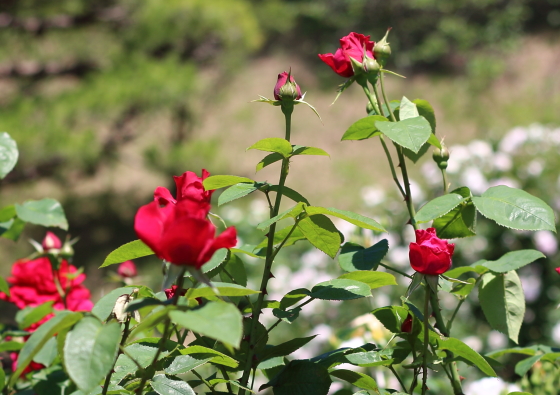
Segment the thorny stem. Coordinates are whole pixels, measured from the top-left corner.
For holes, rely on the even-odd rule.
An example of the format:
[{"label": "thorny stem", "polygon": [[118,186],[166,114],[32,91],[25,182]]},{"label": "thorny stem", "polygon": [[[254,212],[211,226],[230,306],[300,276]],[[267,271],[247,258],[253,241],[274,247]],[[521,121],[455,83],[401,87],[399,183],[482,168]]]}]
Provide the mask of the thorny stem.
[{"label": "thorny stem", "polygon": [[129,334],[129,328],[131,316],[129,315],[128,315],[125,322],[123,331],[123,335],[119,346],[119,350],[115,359],[113,366],[107,376],[103,387],[102,394],[102,395],[106,395],[110,384],[111,378],[114,372],[115,365],[118,358],[122,353],[121,349],[123,348],[125,344]]},{"label": "thorny stem", "polygon": [[[415,219],[415,210],[413,205],[411,193],[410,188],[410,183],[407,169],[402,147],[397,144],[394,144],[397,151],[399,161],[399,165],[401,169],[405,191],[405,200],[409,214],[410,218],[410,222],[414,229],[417,230],[417,225]],[[389,101],[387,98],[384,87],[383,79],[383,73],[381,73],[379,79],[383,98],[388,109],[390,109]],[[392,111],[388,111],[392,122],[396,122],[396,119]]]},{"label": "thorny stem", "polygon": [[[276,255],[273,250],[274,246],[274,238],[276,227],[276,222],[269,227],[267,250],[264,269],[259,293],[253,314],[249,336],[249,348],[242,377],[240,381],[241,385],[246,387],[249,381],[253,360],[255,353],[255,337],[257,325],[261,313],[267,286],[270,277],[273,259]],[[284,186],[289,170],[289,159],[283,159],[282,164],[280,177],[274,206],[271,214],[271,218],[278,215]],[[291,126],[291,115],[293,111],[293,107],[286,106],[282,106],[282,110],[285,116],[285,139],[290,142]],[[245,395],[245,390],[241,387],[238,395]]]},{"label": "thorny stem", "polygon": [[396,378],[401,386],[404,392],[406,389],[405,385],[400,376],[393,367],[392,365],[389,365],[389,368]]},{"label": "thorny stem", "polygon": [[[162,352],[166,342],[168,341],[171,333],[171,321],[168,317],[165,322],[164,332],[158,346],[158,349],[154,357],[150,366],[152,366],[156,364],[160,355]],[[184,279],[184,275],[186,271],[186,266],[182,266],[177,281],[177,288],[173,297],[172,304],[173,306],[177,306],[183,287]],[[146,370],[143,375],[139,386],[136,391],[137,394],[141,394],[149,378]]]}]

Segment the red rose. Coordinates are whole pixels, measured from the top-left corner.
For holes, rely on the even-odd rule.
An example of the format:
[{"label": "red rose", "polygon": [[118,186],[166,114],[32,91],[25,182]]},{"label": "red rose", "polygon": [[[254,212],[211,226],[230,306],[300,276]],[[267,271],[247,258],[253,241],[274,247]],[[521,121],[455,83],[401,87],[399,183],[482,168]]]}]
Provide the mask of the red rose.
[{"label": "red rose", "polygon": [[210,175],[207,170],[203,169],[202,172],[202,177],[198,177],[195,172],[188,171],[179,176],[173,176],[176,184],[177,193],[176,200],[167,188],[161,187],[156,188],[153,199],[161,205],[166,205],[169,203],[176,204],[177,202],[187,198],[196,201],[210,203],[211,197],[213,190],[205,191],[202,182]]},{"label": "red rose", "polygon": [[293,77],[290,74],[290,84],[287,84],[289,74],[286,72],[278,74],[278,79],[276,84],[274,88],[274,96],[275,100],[282,100],[282,96],[289,96],[295,100],[298,100],[302,98],[302,96],[300,88],[295,81]]},{"label": "red rose", "polygon": [[416,243],[410,243],[409,257],[411,265],[414,270],[423,274],[434,275],[438,275],[448,271],[451,265],[451,260],[454,250],[454,244],[449,244],[447,241],[437,238],[435,228],[429,228],[426,230],[416,230]]},{"label": "red rose", "polygon": [[44,251],[46,252],[52,249],[59,249],[63,246],[59,238],[53,233],[49,231],[48,230],[42,242],[42,246]]},{"label": "red rose", "polygon": [[401,325],[401,332],[403,332],[410,333],[412,330],[413,319],[410,313],[408,313],[407,317],[403,322]]},{"label": "red rose", "polygon": [[354,72],[350,58],[352,58],[361,63],[363,62],[364,54],[364,47],[366,53],[369,58],[374,58],[373,50],[375,42],[369,40],[371,36],[365,36],[358,33],[352,32],[348,35],[340,39],[340,47],[334,54],[330,53],[326,54],[319,54],[320,59],[332,68],[334,72],[343,77],[349,78],[353,76]]},{"label": "red rose", "polygon": [[118,275],[124,278],[129,278],[137,276],[137,270],[136,266],[133,261],[128,260],[120,264],[117,270]]},{"label": "red rose", "polygon": [[176,265],[187,265],[199,268],[211,258],[215,251],[221,248],[230,248],[236,246],[236,231],[234,227],[230,227],[215,238],[216,227],[206,218],[210,208],[208,203],[185,199],[179,201],[175,204],[169,204],[162,206],[156,201],[141,207],[138,211],[135,218],[135,230],[139,238],[151,248],[158,257]]},{"label": "red rose", "polygon": [[560,274],[560,267],[559,267],[554,270],[559,274]]},{"label": "red rose", "polygon": [[[53,308],[59,310],[65,309],[64,303],[57,290],[54,280],[52,267],[48,257],[41,257],[33,260],[20,260],[15,263],[12,268],[12,276],[7,280],[11,284],[10,291],[10,297],[0,292],[0,298],[13,303],[21,309],[29,306],[34,307],[49,301],[54,301]],[[90,311],[94,305],[90,300],[90,291],[81,284],[85,279],[85,275],[81,274],[71,279],[67,278],[69,274],[73,274],[77,271],[76,267],[69,264],[66,260],[62,260],[59,269],[56,273],[62,289],[67,290],[66,297],[67,309],[73,311]]]}]

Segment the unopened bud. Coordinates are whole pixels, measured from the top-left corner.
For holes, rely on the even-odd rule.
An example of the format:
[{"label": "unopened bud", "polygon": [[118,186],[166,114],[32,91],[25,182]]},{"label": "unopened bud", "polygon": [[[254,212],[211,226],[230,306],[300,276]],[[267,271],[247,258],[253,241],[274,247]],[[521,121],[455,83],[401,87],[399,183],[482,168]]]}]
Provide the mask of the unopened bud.
[{"label": "unopened bud", "polygon": [[117,270],[118,275],[124,278],[129,278],[137,276],[137,269],[133,261],[128,260],[120,264]]},{"label": "unopened bud", "polygon": [[447,168],[448,164],[448,160],[450,156],[449,151],[446,146],[442,143],[441,145],[442,147],[441,149],[437,148],[434,149],[433,154],[433,158],[436,163],[440,169],[444,170]]},{"label": "unopened bud", "polygon": [[278,74],[278,79],[274,89],[274,96],[275,100],[281,101],[286,100],[292,101],[301,99],[302,95],[299,87],[290,73],[285,72]]},{"label": "unopened bud", "polygon": [[59,256],[65,259],[69,259],[73,257],[74,253],[74,250],[71,243],[67,240],[62,247],[60,251]]},{"label": "unopened bud", "polygon": [[42,242],[43,251],[46,252],[56,249],[57,250],[61,248],[62,244],[59,238],[53,233],[49,231],[48,230]]},{"label": "unopened bud", "polygon": [[412,331],[412,327],[413,319],[410,313],[409,313],[406,318],[401,325],[401,332],[404,332],[409,333]]},{"label": "unopened bud", "polygon": [[366,108],[366,111],[368,115],[372,113],[373,111],[374,113],[374,108],[372,104],[368,101]]},{"label": "unopened bud", "polygon": [[391,55],[391,50],[390,45],[387,40],[389,32],[390,32],[391,28],[389,28],[386,33],[382,40],[378,41],[375,45],[373,51],[375,57],[381,66],[384,66]]}]

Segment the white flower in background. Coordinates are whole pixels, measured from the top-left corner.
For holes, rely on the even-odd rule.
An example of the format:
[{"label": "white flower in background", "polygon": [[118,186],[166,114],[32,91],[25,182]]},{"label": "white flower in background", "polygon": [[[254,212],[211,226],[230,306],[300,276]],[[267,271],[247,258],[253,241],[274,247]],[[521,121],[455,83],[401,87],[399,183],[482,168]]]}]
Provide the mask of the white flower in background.
[{"label": "white flower in background", "polygon": [[437,166],[437,164],[433,161],[426,161],[421,167],[421,172],[426,182],[432,187],[434,187],[442,185],[442,181],[441,170]]},{"label": "white flower in background", "polygon": [[536,124],[531,124],[528,128],[527,134],[528,136],[529,141],[538,142],[544,140],[547,134],[548,130],[548,128],[547,128],[542,125],[538,124],[534,123]]},{"label": "white flower in background", "polygon": [[547,255],[554,255],[558,250],[558,243],[555,235],[550,231],[542,230],[533,233],[532,237],[534,243],[538,250],[542,252]]},{"label": "white flower in background", "polygon": [[461,168],[462,164],[470,159],[471,155],[467,147],[460,145],[455,145],[449,148],[450,153],[450,157],[448,161],[448,165],[447,172],[453,174],[458,173]]},{"label": "white flower in background", "polygon": [[508,344],[508,340],[507,336],[500,332],[493,330],[488,334],[487,341],[487,343],[489,347],[493,350],[497,350],[505,348]]},{"label": "white flower in background", "polygon": [[366,206],[371,207],[378,205],[384,202],[386,197],[384,189],[379,187],[373,186],[365,186],[360,190],[362,200]]},{"label": "white flower in background", "polygon": [[308,267],[323,268],[325,267],[327,263],[329,258],[321,251],[317,249],[313,248],[305,253],[301,257],[301,261],[304,267]]},{"label": "white flower in background", "polygon": [[220,212],[225,221],[233,224],[237,224],[241,222],[244,218],[244,212],[238,208],[237,207],[229,206],[225,206]]},{"label": "white flower in background", "polygon": [[482,193],[488,189],[488,183],[485,177],[479,168],[472,166],[468,166],[461,175],[461,180],[462,184],[470,188],[473,193],[478,194]]},{"label": "white flower in background", "polygon": [[[358,228],[357,226],[341,219],[337,218],[336,217],[333,221],[333,222],[337,229],[343,234],[344,238],[345,241],[349,241]],[[325,256],[324,254],[321,255]]]},{"label": "white flower in background", "polygon": [[526,266],[520,274],[520,278],[526,301],[530,303],[536,300],[539,296],[541,292],[541,288],[542,282],[540,278],[541,276],[540,270],[538,270],[532,266]]},{"label": "white flower in background", "polygon": [[390,249],[387,256],[389,261],[394,264],[401,267],[409,266],[409,248],[402,246],[396,246]]},{"label": "white flower in background", "polygon": [[511,178],[507,177],[503,177],[501,178],[489,180],[488,187],[503,185],[513,188],[519,188],[519,183],[515,180]]},{"label": "white flower in background", "polygon": [[260,199],[254,199],[250,202],[249,211],[249,215],[247,220],[251,226],[255,226],[269,218],[270,212],[267,201]]},{"label": "white flower in background", "polygon": [[560,128],[556,128],[556,129],[550,131],[548,135],[550,143],[551,143],[554,145],[560,145]]},{"label": "white flower in background", "polygon": [[494,169],[499,171],[506,172],[510,170],[511,170],[513,164],[512,163],[511,157],[507,154],[502,152],[496,152],[493,158],[493,165]]},{"label": "white flower in background", "polygon": [[481,140],[474,140],[468,144],[468,150],[472,156],[477,157],[483,160],[487,160],[491,159],[493,155],[493,151],[492,147],[488,142]]},{"label": "white flower in background", "polygon": [[499,378],[485,378],[469,383],[465,387],[465,395],[499,395],[506,394],[510,392],[521,391],[521,388],[514,384],[507,383]]},{"label": "white flower in background", "polygon": [[467,345],[474,350],[478,352],[481,352],[483,347],[483,343],[481,339],[477,336],[473,335],[474,336],[469,336],[461,340]]},{"label": "white flower in background", "polygon": [[552,338],[556,344],[560,344],[560,322],[553,327],[552,332]]},{"label": "white flower in background", "polygon": [[412,201],[417,204],[418,204],[425,201],[425,195],[419,184],[413,180],[410,180],[410,190],[412,197]]},{"label": "white flower in background", "polygon": [[502,138],[498,147],[500,151],[507,153],[513,153],[521,146],[526,142],[528,138],[528,134],[525,128],[521,127],[517,127],[513,129]]},{"label": "white flower in background", "polygon": [[530,176],[536,177],[540,176],[543,170],[544,170],[544,166],[541,160],[537,159],[533,159],[527,166],[526,171]]}]

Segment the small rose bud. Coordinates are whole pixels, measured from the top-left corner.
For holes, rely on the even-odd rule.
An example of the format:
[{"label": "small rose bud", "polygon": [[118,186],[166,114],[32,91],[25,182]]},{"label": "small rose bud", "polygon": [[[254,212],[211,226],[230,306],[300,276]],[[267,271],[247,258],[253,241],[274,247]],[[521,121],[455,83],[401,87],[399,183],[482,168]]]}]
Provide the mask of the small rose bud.
[{"label": "small rose bud", "polygon": [[57,250],[61,248],[62,244],[59,238],[53,233],[49,231],[48,230],[42,242],[42,245],[44,252],[49,252],[47,251],[55,249]]},{"label": "small rose bud", "polygon": [[374,109],[372,103],[368,101],[366,108],[366,111],[368,115],[372,113],[373,111],[374,113]]},{"label": "small rose bud", "polygon": [[71,243],[67,240],[62,247],[60,251],[59,256],[63,258],[68,259],[72,258],[74,254],[74,250]]},{"label": "small rose bud", "polygon": [[560,274],[560,267],[556,268],[555,267],[555,271],[559,274]]},{"label": "small rose bud", "polygon": [[442,147],[441,149],[437,148],[434,149],[433,154],[433,158],[436,163],[440,169],[444,170],[447,168],[448,164],[448,160],[450,156],[449,151],[446,146],[442,143],[441,142]]},{"label": "small rose bud", "polygon": [[373,51],[375,58],[381,66],[385,66],[388,59],[391,55],[391,49],[389,44],[387,40],[389,32],[390,32],[391,28],[389,28],[386,33],[382,40],[376,43],[373,49]]},{"label": "small rose bud", "polygon": [[403,332],[410,333],[412,330],[412,326],[413,320],[411,315],[410,312],[407,316],[407,317],[403,322],[401,326],[401,332]]},{"label": "small rose bud", "polygon": [[292,101],[301,99],[302,96],[300,88],[297,84],[292,75],[286,72],[278,74],[278,79],[274,89],[274,99],[280,101],[284,100],[288,100]]},{"label": "small rose bud", "polygon": [[131,278],[137,276],[137,269],[134,263],[134,262],[129,260],[124,262],[120,264],[117,270],[118,275],[122,277],[123,278]]},{"label": "small rose bud", "polygon": [[376,60],[376,59],[365,56],[364,58],[363,67],[364,71],[369,74],[373,74],[374,75],[379,74],[381,68],[379,63]]}]

